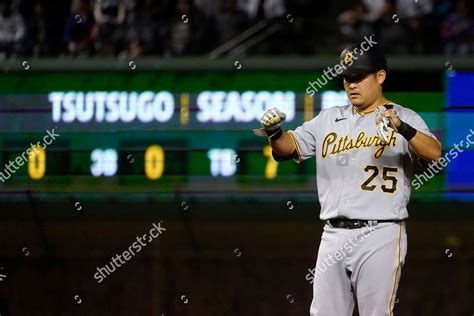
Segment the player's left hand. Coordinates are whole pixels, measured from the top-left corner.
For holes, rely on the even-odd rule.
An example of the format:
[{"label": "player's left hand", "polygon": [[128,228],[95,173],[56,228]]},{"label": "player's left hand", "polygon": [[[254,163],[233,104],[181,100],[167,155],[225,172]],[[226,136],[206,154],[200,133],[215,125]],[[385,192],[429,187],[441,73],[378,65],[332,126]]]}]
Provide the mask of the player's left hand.
[{"label": "player's left hand", "polygon": [[390,119],[393,125],[397,128],[400,126],[401,122],[401,121],[396,111],[392,108],[393,109],[389,109],[384,112],[383,115],[384,116]]},{"label": "player's left hand", "polygon": [[389,136],[391,132],[390,128],[396,131],[401,122],[399,117],[396,111],[392,108],[387,109],[383,104],[376,109],[376,117],[375,121],[377,128],[377,132],[379,137],[383,143],[387,143],[389,139]]}]

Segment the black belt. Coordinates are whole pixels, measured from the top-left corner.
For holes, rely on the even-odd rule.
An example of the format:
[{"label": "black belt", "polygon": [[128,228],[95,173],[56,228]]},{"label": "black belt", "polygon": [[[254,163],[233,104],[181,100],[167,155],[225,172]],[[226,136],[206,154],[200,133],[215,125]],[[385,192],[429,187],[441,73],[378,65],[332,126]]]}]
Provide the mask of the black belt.
[{"label": "black belt", "polygon": [[354,229],[371,226],[375,226],[379,223],[384,223],[389,222],[398,223],[402,221],[400,220],[359,220],[349,219],[333,218],[335,219],[331,219],[324,221],[328,224],[335,228]]}]

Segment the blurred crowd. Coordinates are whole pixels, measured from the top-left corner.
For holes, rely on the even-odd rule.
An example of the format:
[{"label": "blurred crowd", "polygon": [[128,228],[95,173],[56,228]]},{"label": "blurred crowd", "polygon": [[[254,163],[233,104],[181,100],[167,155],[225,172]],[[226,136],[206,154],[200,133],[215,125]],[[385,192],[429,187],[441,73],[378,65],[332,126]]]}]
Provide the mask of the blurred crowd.
[{"label": "blurred crowd", "polygon": [[427,54],[447,54],[466,55],[474,52],[474,20],[470,2],[466,0],[363,0],[341,1],[337,4],[318,5],[308,0],[88,0],[0,0],[0,57],[16,56],[123,56],[135,58],[146,54],[167,57],[205,54],[261,21],[276,21],[285,26],[284,36],[273,36],[268,39],[279,43],[268,47],[282,46],[287,48],[278,52],[296,54],[333,53],[324,49],[330,47],[335,51],[350,43],[358,42],[367,34],[375,34],[392,53]]},{"label": "blurred crowd", "polygon": [[474,53],[474,20],[471,1],[464,0],[354,0],[337,17],[339,29],[343,42],[350,43],[358,42],[364,34],[375,34],[390,52],[404,54],[427,54],[466,55]]}]

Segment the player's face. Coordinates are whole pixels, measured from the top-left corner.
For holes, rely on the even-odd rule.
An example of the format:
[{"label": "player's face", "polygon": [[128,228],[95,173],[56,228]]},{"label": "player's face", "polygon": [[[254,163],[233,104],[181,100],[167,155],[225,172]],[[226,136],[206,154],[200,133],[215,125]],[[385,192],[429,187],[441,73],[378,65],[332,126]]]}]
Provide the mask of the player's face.
[{"label": "player's face", "polygon": [[358,78],[353,78],[349,79],[349,81],[344,78],[344,87],[348,98],[352,104],[352,105],[361,110],[363,110],[368,107],[375,103],[381,96],[382,92],[381,86],[385,78],[385,71],[382,70],[378,72],[365,75]]}]

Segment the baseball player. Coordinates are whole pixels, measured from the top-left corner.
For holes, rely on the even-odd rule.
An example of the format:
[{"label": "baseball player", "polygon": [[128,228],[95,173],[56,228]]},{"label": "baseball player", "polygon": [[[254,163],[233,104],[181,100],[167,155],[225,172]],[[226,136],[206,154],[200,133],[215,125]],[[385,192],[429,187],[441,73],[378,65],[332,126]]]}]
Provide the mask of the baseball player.
[{"label": "baseball player", "polygon": [[421,159],[427,161],[437,160],[441,155],[441,144],[429,130],[422,118],[414,111],[388,101],[381,92],[387,73],[387,62],[383,51],[378,46],[356,55],[356,46],[344,49],[339,59],[344,88],[351,104],[322,110],[317,116],[293,130],[283,131],[281,127],[286,115],[275,108],[265,112],[261,119],[262,128],[254,131],[258,134],[265,133],[273,150],[273,156],[278,162],[293,159],[298,162],[316,156],[318,194],[321,207],[320,218],[325,224],[317,258],[310,315],[317,316],[337,316],[352,315],[356,301],[361,316],[393,315],[396,293],[407,249],[407,238],[404,221],[408,217],[407,206],[410,195],[414,161]]}]

